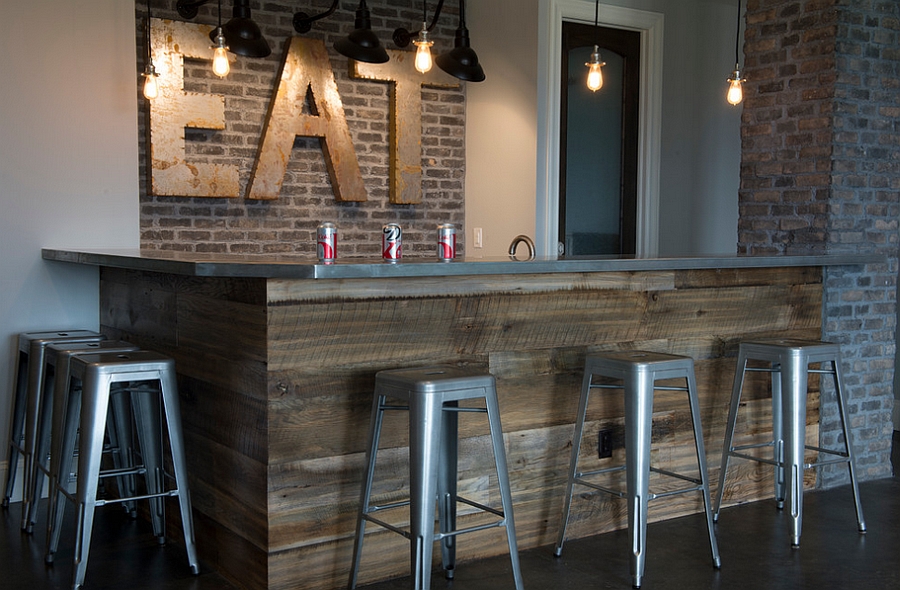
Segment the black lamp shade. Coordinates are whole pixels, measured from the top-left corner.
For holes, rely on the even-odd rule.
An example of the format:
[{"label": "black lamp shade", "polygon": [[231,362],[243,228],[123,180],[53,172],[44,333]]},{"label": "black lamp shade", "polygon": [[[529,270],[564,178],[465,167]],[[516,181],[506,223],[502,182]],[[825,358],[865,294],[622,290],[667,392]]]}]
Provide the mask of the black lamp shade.
[{"label": "black lamp shade", "polygon": [[389,57],[386,51],[380,44],[377,36],[370,28],[357,28],[349,34],[346,38],[338,40],[334,45],[335,49],[341,54],[347,57],[358,61],[370,63],[385,63],[389,61]]},{"label": "black lamp shade", "polygon": [[355,16],[355,29],[345,38],[335,42],[334,47],[339,53],[347,57],[358,61],[370,63],[385,63],[389,61],[389,57],[386,51],[381,45],[376,35],[371,29],[371,17],[365,0],[360,0]]},{"label": "black lamp shade", "polygon": [[[223,33],[230,52],[247,57],[265,57],[271,54],[271,49],[263,36],[258,26],[250,17],[249,0],[234,0],[233,18],[222,26]],[[209,37],[214,41],[217,32],[214,28]]]},{"label": "black lamp shade", "polygon": [[478,82],[484,81],[486,77],[482,67],[478,61],[477,55],[474,50],[467,46],[455,47],[451,52],[439,55],[434,62],[444,71],[452,76],[465,81]]}]

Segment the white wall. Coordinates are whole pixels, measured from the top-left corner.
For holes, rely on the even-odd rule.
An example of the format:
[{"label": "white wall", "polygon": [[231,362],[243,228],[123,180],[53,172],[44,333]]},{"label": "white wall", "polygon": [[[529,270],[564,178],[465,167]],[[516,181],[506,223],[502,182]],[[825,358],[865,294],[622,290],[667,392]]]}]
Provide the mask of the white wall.
[{"label": "white wall", "polygon": [[[605,0],[601,3],[664,14],[664,57],[659,249],[661,255],[696,254],[732,254],[736,251],[740,152],[740,109],[729,106],[724,99],[726,80],[734,65],[734,38],[738,5],[732,0]],[[535,200],[537,141],[537,86],[538,0],[492,0],[467,3],[467,21],[472,43],[488,76],[484,83],[467,85],[468,105],[466,198],[467,256],[503,256],[511,239],[518,233],[535,234]],[[481,251],[472,248],[472,230],[483,227],[485,246]]]},{"label": "white wall", "polygon": [[51,2],[3,2],[3,16],[0,20],[0,210],[0,430],[3,453],[0,457],[0,482],[5,482],[13,360],[17,333],[25,331],[98,327],[98,287],[96,270],[40,260],[41,247],[136,247],[139,241],[138,162],[134,4],[120,0],[59,0]]},{"label": "white wall", "polygon": [[[486,73],[485,82],[467,84],[466,175],[466,257],[504,256],[511,241],[518,234],[535,235],[536,154],[537,150],[537,64],[538,0],[490,0],[466,3],[466,18],[472,44]],[[483,228],[484,249],[473,248],[472,235],[476,227]]]}]

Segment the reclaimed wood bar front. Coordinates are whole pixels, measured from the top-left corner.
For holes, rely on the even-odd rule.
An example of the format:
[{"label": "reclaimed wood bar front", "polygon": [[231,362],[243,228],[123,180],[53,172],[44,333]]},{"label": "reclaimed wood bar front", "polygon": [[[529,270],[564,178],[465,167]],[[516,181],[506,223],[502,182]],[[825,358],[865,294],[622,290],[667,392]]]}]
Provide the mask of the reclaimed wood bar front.
[{"label": "reclaimed wood bar front", "polygon": [[[307,260],[145,252],[43,250],[44,259],[100,266],[100,328],[106,335],[174,356],[177,366],[200,557],[244,589],[326,589],[347,587],[375,372],[383,369],[448,363],[481,367],[497,377],[520,549],[552,545],[557,533],[585,353],[632,348],[688,355],[695,359],[711,483],[716,484],[738,341],[748,338],[782,336],[821,338],[822,265],[866,263],[861,256],[454,262],[409,261],[398,264],[360,261],[326,265]],[[688,407],[675,393],[659,393],[653,418],[654,462],[673,471],[695,470]],[[486,422],[465,418],[461,422],[460,490],[480,501],[500,506],[490,474]],[[373,527],[366,540],[360,583],[409,573],[408,545],[401,536]],[[401,498],[405,491],[406,429],[403,415],[385,422],[376,491],[383,498]],[[624,502],[584,491],[576,496],[568,534],[573,538],[626,527]],[[599,465],[624,458],[621,395],[595,396],[586,431],[594,438],[600,427],[613,430],[614,459],[596,459],[596,443],[583,445],[584,459]],[[724,498],[728,504],[771,497],[770,467],[735,461]],[[761,441],[771,434],[771,409],[763,379],[745,393],[741,442]],[[506,552],[501,529],[464,536],[458,545],[460,561]],[[652,504],[650,520],[671,518],[701,510],[700,498],[686,494]],[[808,442],[817,444],[818,396],[813,394],[808,407]],[[461,512],[462,523],[479,516]]]}]

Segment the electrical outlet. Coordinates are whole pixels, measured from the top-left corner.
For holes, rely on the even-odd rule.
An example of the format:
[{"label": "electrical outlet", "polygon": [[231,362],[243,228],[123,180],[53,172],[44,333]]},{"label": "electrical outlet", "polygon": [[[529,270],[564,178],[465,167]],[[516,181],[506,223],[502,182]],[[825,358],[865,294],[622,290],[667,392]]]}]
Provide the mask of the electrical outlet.
[{"label": "electrical outlet", "polygon": [[473,248],[483,248],[483,237],[482,228],[478,227],[473,229]]},{"label": "electrical outlet", "polygon": [[612,457],[612,448],[611,431],[607,429],[601,429],[598,434],[598,458],[602,459]]}]

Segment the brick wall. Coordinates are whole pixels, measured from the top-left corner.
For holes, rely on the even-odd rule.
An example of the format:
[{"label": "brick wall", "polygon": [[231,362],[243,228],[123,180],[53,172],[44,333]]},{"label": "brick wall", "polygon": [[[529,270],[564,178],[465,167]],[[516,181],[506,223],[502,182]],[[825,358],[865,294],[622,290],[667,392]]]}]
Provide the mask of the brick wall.
[{"label": "brick wall", "polygon": [[[438,223],[456,223],[458,234],[458,254],[464,255],[465,83],[458,89],[423,88],[423,193],[421,205],[392,205],[388,199],[389,157],[389,87],[386,83],[350,79],[347,59],[332,48],[334,41],[352,31],[357,1],[342,1],[333,16],[316,22],[306,37],[325,40],[369,198],[364,203],[340,203],[335,200],[318,139],[297,138],[279,199],[270,201],[255,201],[242,198],[183,198],[147,196],[146,101],[140,95],[141,241],[142,248],[206,252],[315,254],[315,227],[322,221],[333,221],[339,228],[339,257],[380,256],[380,229],[385,222],[397,222],[403,227],[404,256],[435,256]],[[242,195],[260,142],[260,134],[282,60],[285,41],[295,33],[291,24],[294,11],[302,10],[312,15],[326,10],[332,4],[327,0],[304,2],[251,2],[252,16],[273,48],[270,57],[259,59],[236,56],[229,75],[221,80],[211,73],[210,63],[186,59],[185,90],[224,95],[226,130],[186,129],[187,161],[236,164],[240,167]],[[418,28],[423,16],[412,0],[369,0],[374,29],[385,48],[396,49],[390,38],[395,27]],[[456,3],[447,3],[434,36],[435,54],[451,49],[457,24]],[[175,0],[152,0],[153,17],[184,21],[175,10]],[[136,8],[138,55],[144,55],[146,2],[138,0]],[[216,2],[209,2],[191,22],[216,24]],[[231,17],[231,1],[223,1],[223,23]],[[145,64],[138,62],[138,75]]]},{"label": "brick wall", "polygon": [[[874,252],[885,255],[888,263],[854,267],[832,267],[826,270],[823,327],[825,338],[842,344],[853,443],[862,478],[890,476],[891,419],[895,341],[900,169],[900,47],[900,3],[888,0],[748,0],[745,45],[745,74],[748,80],[742,123],[742,155],[738,251],[745,254]],[[841,438],[836,404],[827,390],[822,406],[820,435],[824,446],[834,446]],[[823,469],[819,485],[829,486],[847,481],[846,469]]]}]

